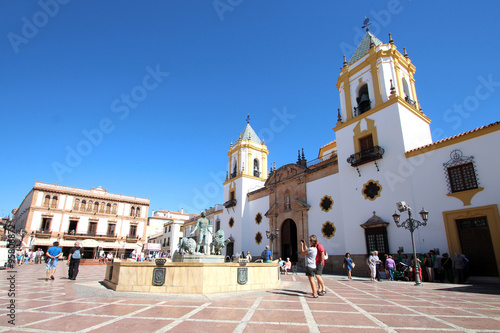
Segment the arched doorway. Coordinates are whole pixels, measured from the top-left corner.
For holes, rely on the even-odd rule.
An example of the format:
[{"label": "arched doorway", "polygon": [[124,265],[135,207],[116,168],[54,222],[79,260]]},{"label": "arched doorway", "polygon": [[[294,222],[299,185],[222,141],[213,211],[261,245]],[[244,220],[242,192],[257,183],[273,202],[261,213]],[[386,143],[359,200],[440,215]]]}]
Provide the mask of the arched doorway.
[{"label": "arched doorway", "polygon": [[283,222],[281,229],[281,236],[280,234],[281,242],[281,253],[279,254],[285,261],[288,256],[293,263],[298,262],[298,251],[297,228],[296,223],[292,219],[288,219]]}]

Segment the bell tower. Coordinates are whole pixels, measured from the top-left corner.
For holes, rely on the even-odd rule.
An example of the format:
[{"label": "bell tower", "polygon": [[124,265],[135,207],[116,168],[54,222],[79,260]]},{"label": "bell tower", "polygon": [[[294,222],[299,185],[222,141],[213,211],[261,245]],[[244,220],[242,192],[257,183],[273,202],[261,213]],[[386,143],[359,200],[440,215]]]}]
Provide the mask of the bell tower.
[{"label": "bell tower", "polygon": [[267,163],[268,151],[264,141],[259,138],[249,123],[249,118],[247,118],[247,123],[244,129],[240,134],[235,143],[231,142],[228,154],[228,171],[224,185],[225,189],[224,194],[224,202],[238,197],[236,191],[245,194],[264,185],[268,175],[267,170]]},{"label": "bell tower", "polygon": [[[334,129],[338,138],[341,131],[350,127],[354,132],[354,137],[358,132],[360,137],[352,138],[357,154],[364,146],[364,142],[359,142],[363,135],[362,130],[371,124],[373,133],[372,140],[380,140],[380,129],[402,134],[403,151],[407,151],[428,144],[432,143],[429,125],[431,121],[423,112],[417,99],[414,76],[416,69],[412,63],[405,48],[403,54],[398,51],[390,33],[388,43],[384,43],[371,33],[367,27],[366,33],[349,61],[345,57],[336,85],[340,95],[340,106],[337,117],[337,123]],[[354,130],[351,125],[358,127]],[[341,142],[337,141],[340,147]]]}]

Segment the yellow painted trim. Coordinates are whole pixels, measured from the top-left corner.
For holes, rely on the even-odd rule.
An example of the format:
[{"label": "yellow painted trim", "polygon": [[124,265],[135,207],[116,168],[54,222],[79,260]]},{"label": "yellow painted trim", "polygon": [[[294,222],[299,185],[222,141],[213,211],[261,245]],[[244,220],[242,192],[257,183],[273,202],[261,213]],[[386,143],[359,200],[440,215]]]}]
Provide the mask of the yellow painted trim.
[{"label": "yellow painted trim", "polygon": [[346,116],[347,120],[353,119],[352,118],[352,111],[351,92],[351,88],[348,75],[345,79],[344,82],[344,93],[346,112]]},{"label": "yellow painted trim", "polygon": [[406,107],[410,111],[429,124],[431,123],[431,120],[424,114],[418,111],[404,100],[401,96],[397,96],[397,98],[392,98],[378,106],[377,106],[362,114],[348,121],[341,123],[332,129],[336,132],[364,118],[368,117],[377,112],[395,103],[399,103]]},{"label": "yellow painted trim", "polygon": [[[379,182],[378,181],[370,180],[364,184],[362,189],[361,192],[365,199],[372,201],[376,200],[377,198],[381,196],[381,193],[383,189]],[[373,199],[367,196],[364,192],[365,188],[367,187],[370,182],[371,184],[371,182],[377,185],[380,189],[378,193]]]},{"label": "yellow painted trim", "polygon": [[455,252],[462,252],[456,220],[484,216],[486,216],[493,246],[499,277],[500,275],[500,217],[497,205],[489,205],[480,207],[470,208],[452,211],[446,211],[442,213],[448,244],[449,252],[452,258]]},{"label": "yellow painted trim", "polygon": [[474,189],[446,194],[448,195],[447,196],[456,198],[462,201],[464,206],[470,206],[472,198],[479,192],[480,192],[485,188],[478,188]]},{"label": "yellow painted trim", "polygon": [[377,59],[374,59],[370,64],[371,69],[370,70],[372,78],[375,102],[375,105],[378,105],[382,103],[381,93],[380,86],[379,69],[377,65]]},{"label": "yellow painted trim", "polygon": [[419,149],[410,151],[405,153],[405,156],[408,158],[416,156],[446,147],[455,144],[476,138],[485,135],[495,132],[500,130],[500,122],[499,124],[495,124],[491,126],[479,129],[469,133],[460,135],[446,139],[443,141],[439,141]]},{"label": "yellow painted trim", "polygon": [[361,121],[358,122],[358,123],[353,130],[354,134],[353,138],[354,148],[355,153],[357,153],[361,151],[360,143],[360,139],[364,138],[370,135],[372,136],[373,144],[374,146],[378,146],[379,144],[377,131],[377,127],[374,125],[375,121],[370,119],[366,118],[367,128],[365,131],[361,132]]}]

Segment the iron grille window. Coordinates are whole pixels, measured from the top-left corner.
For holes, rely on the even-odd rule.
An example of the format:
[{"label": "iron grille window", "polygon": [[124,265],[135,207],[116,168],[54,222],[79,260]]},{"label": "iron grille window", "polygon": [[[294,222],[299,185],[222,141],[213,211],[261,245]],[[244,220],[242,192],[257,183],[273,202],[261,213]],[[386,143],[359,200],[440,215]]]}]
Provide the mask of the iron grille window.
[{"label": "iron grille window", "polygon": [[451,167],[448,168],[448,174],[450,182],[451,192],[456,192],[468,190],[478,188],[475,171],[472,162],[468,163]]}]

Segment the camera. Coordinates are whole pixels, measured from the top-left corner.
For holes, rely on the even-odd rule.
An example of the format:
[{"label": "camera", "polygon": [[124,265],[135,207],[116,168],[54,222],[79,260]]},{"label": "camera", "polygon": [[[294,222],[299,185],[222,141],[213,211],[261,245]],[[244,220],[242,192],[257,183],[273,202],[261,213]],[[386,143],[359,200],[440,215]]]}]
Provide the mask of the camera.
[{"label": "camera", "polygon": [[304,241],[303,239],[299,242],[304,243],[305,243],[305,239]]}]

